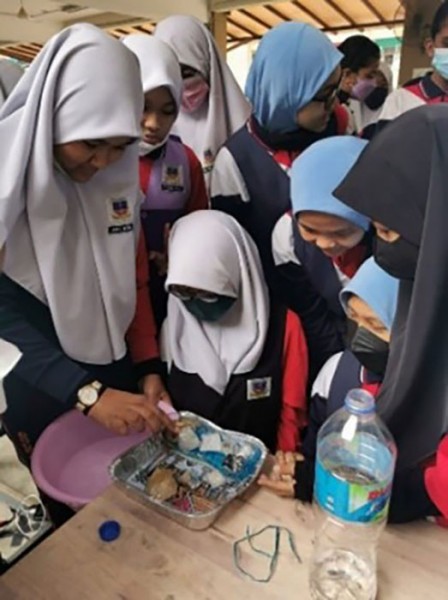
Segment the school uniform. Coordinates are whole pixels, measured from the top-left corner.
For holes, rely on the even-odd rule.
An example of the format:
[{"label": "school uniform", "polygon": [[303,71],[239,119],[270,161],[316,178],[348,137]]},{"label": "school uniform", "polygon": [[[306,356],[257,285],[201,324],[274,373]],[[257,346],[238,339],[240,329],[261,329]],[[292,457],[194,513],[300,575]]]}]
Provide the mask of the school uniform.
[{"label": "school uniform", "polygon": [[[375,373],[366,369],[360,361],[366,362],[369,350],[364,341],[360,346],[355,343],[355,335],[352,344],[353,351],[347,350],[334,356],[326,363],[313,385],[310,405],[309,424],[303,440],[302,451],[305,461],[297,463],[295,471],[295,496],[302,501],[311,501],[313,494],[314,478],[317,447],[317,436],[322,425],[332,414],[344,405],[344,400],[349,391],[356,388],[364,389],[376,398],[379,394],[384,376],[379,370]],[[365,302],[389,331],[392,327],[397,308],[398,290],[398,281],[387,274],[372,259],[368,259],[363,265],[347,287],[341,292],[341,305],[348,311],[348,302],[353,294]],[[424,480],[433,477],[427,466],[418,465],[399,472],[394,479],[389,516],[391,522],[403,522],[429,516],[441,515],[430,498]],[[372,364],[378,365],[378,361],[374,360]],[[431,465],[435,465],[435,460],[431,460]]]},{"label": "school uniform", "polygon": [[[232,215],[249,232],[256,244],[262,261],[265,276],[272,299],[282,302],[300,316],[308,339],[312,372],[316,371],[329,356],[342,348],[342,339],[339,330],[329,317],[324,302],[315,291],[305,270],[290,262],[278,266],[275,261],[276,247],[280,242],[293,255],[293,229],[286,228],[286,238],[282,237],[285,229],[280,229],[281,236],[274,235],[278,222],[291,208],[289,188],[289,173],[293,160],[306,148],[319,139],[340,130],[336,115],[331,119],[326,132],[317,134],[298,128],[296,121],[297,111],[311,101],[340,62],[342,56],[321,32],[306,24],[288,23],[276,27],[264,36],[253,59],[246,86],[246,94],[252,105],[253,113],[250,122],[229,139],[218,154],[212,175],[211,192],[211,207]],[[339,112],[344,128],[347,122],[344,114]],[[301,60],[297,61],[295,51],[300,47]],[[284,65],[284,69],[278,69],[278,64]]]},{"label": "school uniform", "polygon": [[[141,221],[148,253],[153,251],[164,254],[166,250],[165,230],[167,225],[171,226],[178,218],[192,211],[207,208],[208,200],[201,165],[193,151],[176,136],[169,134],[165,139],[154,145],[148,144],[142,139],[139,145],[140,158],[139,163],[140,185],[144,197],[141,209]],[[139,62],[143,90],[145,94],[164,87],[170,94],[177,115],[180,109],[183,82],[179,63],[173,50],[163,41],[154,37],[141,34],[134,34],[126,37],[123,42],[136,56]],[[160,273],[155,263],[149,261],[151,283],[150,287],[151,301],[158,331],[166,315],[167,294],[164,289],[165,275]]]},{"label": "school uniform", "polygon": [[[170,259],[167,285],[180,285],[209,291],[235,299],[231,307],[216,323],[202,320],[191,314],[183,301],[170,294],[168,305],[168,315],[163,329],[162,348],[168,367],[168,387],[175,407],[196,412],[224,427],[248,433],[260,438],[273,452],[276,448],[296,450],[306,418],[306,389],[308,378],[308,360],[306,343],[298,316],[276,303],[270,302],[265,284],[257,251],[253,241],[234,219],[218,211],[199,211],[181,219],[175,224],[170,241]],[[206,254],[209,261],[198,269],[198,259]]]},{"label": "school uniform", "polygon": [[250,107],[230,69],[220,54],[213,37],[209,30],[196,18],[185,15],[174,15],[160,21],[154,31],[155,38],[166,42],[174,51],[180,64],[188,66],[196,70],[209,87],[208,94],[203,103],[192,112],[185,107],[181,108],[173,132],[179,136],[185,144],[191,147],[202,165],[207,189],[209,191],[211,174],[216,156],[220,148],[233,133],[240,129],[250,115]]},{"label": "school uniform", "polygon": [[376,134],[380,131],[391,121],[408,111],[426,105],[436,105],[443,104],[448,102],[448,94],[434,83],[431,77],[431,73],[422,77],[412,80],[407,84],[391,93],[386,100],[378,121]]},{"label": "school uniform", "polygon": [[[263,265],[264,273],[273,299],[279,300],[300,316],[308,338],[311,362],[319,368],[326,358],[342,347],[342,339],[338,326],[327,316],[327,309],[309,278],[309,271],[301,267],[295,251],[300,244],[297,237],[295,224],[288,214],[291,209],[289,172],[293,161],[300,151],[271,150],[266,142],[268,137],[253,118],[250,123],[232,137],[218,154],[212,178],[211,207],[234,216],[251,235],[257,245]],[[303,149],[319,137],[305,133],[299,136],[303,141]],[[336,115],[330,123],[327,135],[331,135],[337,128]],[[312,262],[318,258],[313,249],[309,249],[306,261]],[[336,295],[340,289],[337,283]]]},{"label": "school uniform", "polygon": [[[142,107],[138,65],[130,52],[122,45],[91,25],[81,24],[65,29],[50,40],[25,74],[2,111],[0,122],[0,231],[7,238],[4,273],[0,280],[0,336],[18,347],[24,356],[4,382],[8,408],[4,416],[4,425],[23,461],[29,465],[30,453],[39,435],[51,421],[75,405],[79,388],[96,380],[122,390],[136,391],[138,378],[152,371],[153,361],[160,367],[147,285],[148,280],[147,261],[139,225],[138,151],[135,144],[127,146],[120,159],[82,184],[76,182],[54,160],[54,146],[84,139],[101,139],[119,135],[133,139],[139,138]],[[98,121],[97,114],[107,114],[107,120]]]},{"label": "school uniform", "polygon": [[[193,211],[207,208],[208,200],[201,166],[197,158],[191,149],[174,136],[170,136],[164,145],[145,156],[140,156],[140,176],[141,188],[144,195],[141,211],[142,226],[148,251],[165,252],[164,234],[166,225],[170,226],[180,217]],[[150,260],[150,287],[151,301],[158,330],[166,316],[167,295],[164,289],[165,277],[160,275],[155,265]]]}]

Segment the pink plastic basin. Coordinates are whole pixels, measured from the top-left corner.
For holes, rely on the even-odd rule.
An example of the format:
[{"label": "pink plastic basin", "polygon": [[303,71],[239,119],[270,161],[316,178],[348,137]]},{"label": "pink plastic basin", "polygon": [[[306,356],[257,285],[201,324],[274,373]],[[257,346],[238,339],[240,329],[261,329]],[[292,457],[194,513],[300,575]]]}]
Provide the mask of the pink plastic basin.
[{"label": "pink plastic basin", "polygon": [[117,436],[77,411],[70,411],[49,425],[37,441],[31,460],[32,472],[38,487],[50,497],[78,510],[100,495],[111,482],[108,469],[110,465],[119,455],[148,437],[148,432],[123,436]]}]

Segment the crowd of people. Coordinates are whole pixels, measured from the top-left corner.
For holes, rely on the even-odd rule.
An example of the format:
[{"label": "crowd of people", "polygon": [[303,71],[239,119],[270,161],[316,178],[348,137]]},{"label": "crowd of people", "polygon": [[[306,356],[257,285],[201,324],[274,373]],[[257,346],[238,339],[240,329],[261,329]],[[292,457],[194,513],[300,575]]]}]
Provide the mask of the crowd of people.
[{"label": "crowd of people", "polygon": [[448,1],[436,13],[426,49],[433,67],[430,73],[393,91],[390,67],[382,61],[379,47],[365,36],[352,36],[336,47],[325,34],[308,24],[289,22],[273,28],[262,39],[255,54],[243,94],[205,25],[190,16],[171,16],[158,24],[153,36],[136,34],[119,41],[90,24],[73,25],[51,38],[23,75],[5,61],[0,61],[0,239],[2,270],[0,281],[0,407],[3,427],[23,463],[29,466],[33,448],[45,428],[66,411],[77,409],[118,435],[175,427],[159,406],[160,400],[204,416],[221,426],[256,435],[274,454],[285,479],[262,476],[259,483],[282,495],[312,500],[317,433],[324,420],[342,405],[347,391],[359,386],[377,397],[377,410],[394,435],[398,446],[398,465],[393,487],[390,520],[402,522],[426,517],[448,519],[448,381],[448,322],[444,316],[448,297],[448,244],[445,231],[448,144]]}]

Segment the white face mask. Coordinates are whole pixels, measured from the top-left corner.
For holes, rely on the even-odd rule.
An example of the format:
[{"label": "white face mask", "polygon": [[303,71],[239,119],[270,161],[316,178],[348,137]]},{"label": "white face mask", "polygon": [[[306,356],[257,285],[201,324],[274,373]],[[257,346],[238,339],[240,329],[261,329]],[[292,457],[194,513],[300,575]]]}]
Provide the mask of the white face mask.
[{"label": "white face mask", "polygon": [[156,144],[150,144],[141,139],[139,142],[139,156],[142,157],[147,155],[166,144],[170,134],[168,134],[162,141]]},{"label": "white face mask", "polygon": [[434,68],[443,78],[448,80],[448,48],[435,48],[435,52],[432,61],[432,65]]}]

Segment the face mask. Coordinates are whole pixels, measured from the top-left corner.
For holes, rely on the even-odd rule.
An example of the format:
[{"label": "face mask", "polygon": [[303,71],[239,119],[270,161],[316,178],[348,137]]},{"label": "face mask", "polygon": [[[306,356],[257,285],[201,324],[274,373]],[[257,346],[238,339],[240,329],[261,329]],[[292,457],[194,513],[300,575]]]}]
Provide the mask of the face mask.
[{"label": "face mask", "polygon": [[143,140],[139,140],[139,155],[140,157],[145,156],[160,148],[165,145],[167,141],[170,134],[168,134],[165,139],[160,142],[156,144],[149,144]]},{"label": "face mask", "polygon": [[184,80],[184,84],[181,103],[183,111],[190,114],[196,112],[204,103],[209,93],[209,85],[200,74],[197,74]]},{"label": "face mask", "polygon": [[415,275],[419,252],[419,248],[401,237],[397,241],[390,243],[384,241],[377,237],[375,240],[374,257],[377,264],[393,277],[403,280],[413,280]]},{"label": "face mask", "polygon": [[436,48],[434,56],[432,60],[432,65],[434,68],[443,78],[448,80],[448,48]]},{"label": "face mask", "polygon": [[358,328],[351,342],[351,351],[367,371],[379,376],[384,376],[386,369],[389,353],[389,344],[378,337],[363,327]]},{"label": "face mask", "polygon": [[342,104],[346,104],[350,99],[350,94],[344,90],[339,90],[337,95],[339,100]]},{"label": "face mask", "polygon": [[366,97],[375,89],[376,85],[375,80],[365,79],[361,79],[356,83],[352,89],[352,97],[362,102],[366,99]]},{"label": "face mask", "polygon": [[199,320],[210,322],[215,322],[222,318],[225,313],[229,310],[236,300],[235,298],[223,296],[218,296],[217,300],[212,302],[207,302],[198,298],[191,298],[193,299],[183,301],[184,304],[188,311]]},{"label": "face mask", "polygon": [[367,107],[372,110],[376,110],[380,108],[384,103],[388,95],[388,89],[381,87],[377,87],[365,98],[364,102]]}]

